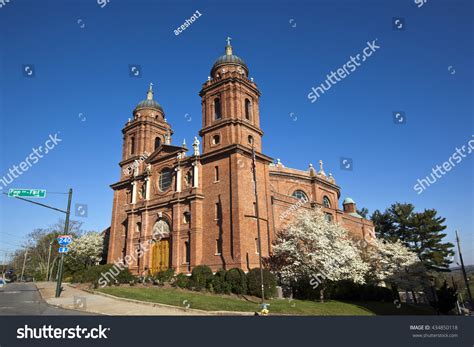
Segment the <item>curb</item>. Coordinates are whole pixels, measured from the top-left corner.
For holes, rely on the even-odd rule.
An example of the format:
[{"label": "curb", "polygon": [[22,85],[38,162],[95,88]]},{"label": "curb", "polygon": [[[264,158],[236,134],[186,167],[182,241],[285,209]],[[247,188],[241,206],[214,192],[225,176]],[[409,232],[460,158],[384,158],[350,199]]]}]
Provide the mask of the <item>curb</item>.
[{"label": "curb", "polygon": [[98,291],[85,289],[80,289],[92,294],[100,295],[121,301],[130,302],[147,306],[156,307],[160,307],[177,310],[182,312],[193,313],[193,312],[198,313],[201,315],[231,316],[252,316],[255,314],[252,312],[228,311],[208,311],[196,309],[187,309],[182,307],[159,303],[150,302],[120,297],[115,296],[110,294],[104,293]]}]

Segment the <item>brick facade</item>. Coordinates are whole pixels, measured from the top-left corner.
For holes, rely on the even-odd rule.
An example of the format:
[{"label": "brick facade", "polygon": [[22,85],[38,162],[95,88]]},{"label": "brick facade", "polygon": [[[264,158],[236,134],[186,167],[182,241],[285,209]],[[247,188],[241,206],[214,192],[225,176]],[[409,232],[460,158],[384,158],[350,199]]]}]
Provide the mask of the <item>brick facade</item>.
[{"label": "brick facade", "polygon": [[333,177],[325,175],[321,162],[319,173],[312,166],[306,171],[287,168],[262,153],[259,102],[260,93],[255,83],[248,76],[248,69],[244,62],[232,53],[232,48],[228,42],[225,55],[218,59],[211,70],[211,76],[203,85],[200,94],[202,101],[202,127],[199,132],[201,143],[196,137],[190,154],[186,145],[179,146],[171,145],[172,130],[161,107],[154,99],[151,85],[146,99],[139,103],[123,130],[123,146],[120,181],[112,185],[114,196],[107,262],[125,261],[134,274],[145,274],[171,267],[178,272],[190,272],[194,266],[205,264],[214,269],[240,267],[246,271],[259,265],[256,211],[252,165],[252,146],[255,150],[255,154],[262,255],[268,257],[275,232],[289,223],[296,208],[321,207],[330,219],[341,224],[355,236],[366,237],[373,234],[373,224],[357,215],[354,204],[344,204],[343,209],[339,209],[340,190]]}]

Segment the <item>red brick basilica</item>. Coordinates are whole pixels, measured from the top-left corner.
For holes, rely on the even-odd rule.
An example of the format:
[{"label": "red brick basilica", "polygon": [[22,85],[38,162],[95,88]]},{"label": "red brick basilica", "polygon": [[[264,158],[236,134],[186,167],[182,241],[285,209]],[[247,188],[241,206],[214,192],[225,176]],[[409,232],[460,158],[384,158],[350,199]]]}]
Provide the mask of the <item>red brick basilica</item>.
[{"label": "red brick basilica", "polygon": [[[280,161],[276,162],[262,152],[262,131],[260,125],[259,90],[249,75],[249,69],[243,60],[234,54],[228,37],[225,53],[213,65],[208,79],[202,86],[200,93],[202,100],[202,127],[199,133],[201,141],[195,138],[189,155],[186,144],[179,146],[170,144],[173,132],[162,108],[154,99],[152,85],[148,89],[147,98],[139,103],[123,129],[123,146],[120,181],[111,185],[114,192],[112,218],[109,240],[108,263],[125,262],[133,273],[142,275],[172,268],[177,272],[190,272],[196,265],[208,265],[214,270],[238,267],[245,271],[259,266],[256,208],[252,167],[252,146],[255,150],[259,218],[261,233],[261,250],[263,256],[268,256],[275,233],[290,220],[298,208],[321,207],[328,219],[339,223],[356,237],[366,237],[374,232],[373,224],[357,214],[355,202],[347,197],[339,208],[340,189],[331,174],[325,174],[321,160],[317,169],[310,164],[308,170],[287,169]],[[140,251],[142,245],[147,245],[146,251]]]}]

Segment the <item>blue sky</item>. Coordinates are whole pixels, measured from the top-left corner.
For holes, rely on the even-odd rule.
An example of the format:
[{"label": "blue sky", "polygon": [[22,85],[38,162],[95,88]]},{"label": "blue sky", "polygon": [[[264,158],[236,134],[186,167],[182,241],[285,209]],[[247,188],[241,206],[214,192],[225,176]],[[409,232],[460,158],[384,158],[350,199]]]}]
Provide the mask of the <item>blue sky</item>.
[{"label": "blue sky", "polygon": [[[342,189],[342,197],[351,196],[361,208],[384,209],[394,202],[411,202],[420,210],[434,208],[447,219],[449,240],[454,242],[454,231],[459,229],[467,263],[473,264],[473,187],[474,159],[470,155],[419,196],[413,189],[417,179],[429,175],[433,167],[444,162],[460,147],[473,138],[473,1],[429,0],[420,9],[413,0],[355,1],[189,1],[137,1],[111,0],[102,9],[95,0],[67,1],[33,1],[11,0],[0,12],[0,93],[1,149],[0,178],[55,133],[63,141],[8,186],[3,188],[44,188],[51,192],[66,192],[70,186],[74,189],[73,203],[88,204],[88,218],[78,218],[87,230],[101,230],[110,225],[112,202],[111,184],[118,180],[122,146],[121,130],[136,104],[145,97],[149,81],[155,83],[155,94],[175,132],[172,143],[181,144],[184,138],[190,143],[201,127],[201,107],[198,93],[215,59],[224,53],[225,38],[231,35],[235,54],[243,58],[262,93],[260,105],[264,152],[287,166],[304,169],[322,159]],[[32,229],[54,223],[60,214],[3,196],[0,200],[1,252],[15,249]],[[380,48],[355,71],[335,85],[313,104],[307,97],[312,87],[324,82],[326,75],[340,67],[376,38]],[[203,15],[177,37],[173,31],[197,10]],[[49,194],[45,203],[65,208],[66,195]],[[406,124],[394,124],[393,111],[405,111]],[[353,171],[341,170],[340,157],[353,159]],[[141,78],[129,77],[129,64],[141,66]],[[404,30],[393,30],[393,18],[404,18]],[[34,77],[25,77],[22,68],[34,64]]]}]

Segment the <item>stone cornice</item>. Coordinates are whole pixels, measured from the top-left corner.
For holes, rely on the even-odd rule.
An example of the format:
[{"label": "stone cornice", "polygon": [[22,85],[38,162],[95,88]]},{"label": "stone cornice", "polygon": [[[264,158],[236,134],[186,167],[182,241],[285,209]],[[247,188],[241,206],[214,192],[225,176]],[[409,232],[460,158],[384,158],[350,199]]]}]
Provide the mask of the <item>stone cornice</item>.
[{"label": "stone cornice", "polygon": [[199,134],[202,138],[204,134],[208,132],[213,131],[222,127],[229,125],[229,124],[234,125],[236,124],[244,126],[254,131],[260,135],[260,136],[264,136],[264,132],[259,128],[255,126],[249,122],[238,118],[225,118],[221,120],[216,122],[209,126],[202,128],[199,132]]}]

